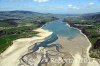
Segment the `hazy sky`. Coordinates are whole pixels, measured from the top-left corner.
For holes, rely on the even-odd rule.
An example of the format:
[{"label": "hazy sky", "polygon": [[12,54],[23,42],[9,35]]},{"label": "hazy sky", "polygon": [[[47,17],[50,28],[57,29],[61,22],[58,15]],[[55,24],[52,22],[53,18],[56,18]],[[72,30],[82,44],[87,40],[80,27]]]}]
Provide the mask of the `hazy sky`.
[{"label": "hazy sky", "polygon": [[19,10],[23,10],[32,11],[46,13],[58,13],[65,14],[63,13],[69,14],[84,13],[85,13],[100,12],[100,0],[0,0],[0,11],[6,11]]}]

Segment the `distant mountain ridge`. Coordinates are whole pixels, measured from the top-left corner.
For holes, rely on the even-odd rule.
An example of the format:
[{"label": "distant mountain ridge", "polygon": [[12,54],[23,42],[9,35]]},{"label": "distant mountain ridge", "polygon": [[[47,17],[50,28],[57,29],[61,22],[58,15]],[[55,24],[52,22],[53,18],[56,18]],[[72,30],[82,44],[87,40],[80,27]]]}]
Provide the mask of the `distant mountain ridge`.
[{"label": "distant mountain ridge", "polygon": [[[56,19],[56,15],[54,14],[48,14],[50,13],[47,14],[35,12],[29,11],[23,11],[19,10],[21,11],[18,10],[14,11],[0,11],[0,21],[1,27],[3,25],[7,26],[5,25],[9,26],[13,25],[11,26],[15,25],[14,26],[18,24],[16,23],[23,23],[32,22],[38,20],[39,22],[40,18],[43,22],[43,20],[47,21],[48,20]],[[58,17],[58,16],[57,15],[57,17]]]},{"label": "distant mountain ridge", "polygon": [[26,11],[0,11],[0,18],[32,18],[38,16],[44,15],[44,14],[36,12]]},{"label": "distant mountain ridge", "polygon": [[43,16],[54,16],[58,17],[62,18],[60,17],[73,16],[80,16],[86,19],[94,19],[98,21],[99,19],[100,21],[100,12],[95,13],[83,14],[55,14],[47,13],[47,14],[35,12],[30,11],[16,10],[14,11],[0,11],[0,19],[23,19],[36,17]]},{"label": "distant mountain ridge", "polygon": [[[41,13],[30,11],[25,11],[18,10],[14,11],[0,11],[0,19],[24,19],[28,18],[41,17],[54,16],[59,18],[60,16],[60,18],[63,17],[67,16],[67,14],[59,14],[45,13]],[[68,15],[69,15],[69,14],[68,13]]]},{"label": "distant mountain ridge", "polygon": [[85,14],[81,16],[84,18],[90,20],[94,20],[98,22],[100,21],[100,12],[98,12],[96,13]]}]

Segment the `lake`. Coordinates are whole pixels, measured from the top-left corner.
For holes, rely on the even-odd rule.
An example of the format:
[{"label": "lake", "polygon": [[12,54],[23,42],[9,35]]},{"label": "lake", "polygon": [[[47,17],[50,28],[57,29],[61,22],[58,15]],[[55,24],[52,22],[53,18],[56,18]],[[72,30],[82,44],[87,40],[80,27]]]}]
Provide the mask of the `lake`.
[{"label": "lake", "polygon": [[[51,35],[46,39],[45,40],[45,41],[38,43],[34,46],[33,50],[34,52],[40,48],[38,47],[50,47],[48,45],[56,41],[58,41],[56,40],[60,37],[58,36],[65,37],[67,38],[65,39],[63,40],[66,40],[68,38],[71,39],[75,37],[80,34],[80,31],[74,28],[69,26],[67,23],[63,22],[63,21],[61,18],[60,20],[56,20],[48,23],[43,26],[42,29],[46,30],[51,31],[54,33]],[[53,46],[57,45],[57,43],[52,45],[55,45]]]}]

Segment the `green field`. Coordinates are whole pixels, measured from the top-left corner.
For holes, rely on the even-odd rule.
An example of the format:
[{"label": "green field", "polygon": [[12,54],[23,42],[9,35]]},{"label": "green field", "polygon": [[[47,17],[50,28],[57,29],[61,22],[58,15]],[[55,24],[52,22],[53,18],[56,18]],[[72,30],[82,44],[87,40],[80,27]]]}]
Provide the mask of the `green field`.
[{"label": "green field", "polygon": [[27,38],[35,36],[37,36],[35,35],[39,33],[35,31],[33,31],[33,30],[40,27],[46,23],[47,22],[49,22],[55,20],[54,18],[50,17],[39,17],[35,18],[31,19],[33,18],[29,19],[30,18],[25,19],[22,19],[15,22],[15,20],[14,22],[12,18],[10,21],[5,19],[4,20],[0,22],[0,28],[1,26],[0,31],[0,53],[1,53],[7,49],[11,44],[12,46],[12,42],[17,39],[22,38]]},{"label": "green field", "polygon": [[18,35],[7,35],[9,36],[4,36],[0,37],[0,54],[2,52],[12,44],[12,41],[18,38]]},{"label": "green field", "polygon": [[[12,41],[20,38],[27,38],[31,37],[36,36],[36,34],[39,32],[33,31],[32,30],[38,27],[38,25],[32,24],[32,26],[27,26],[19,27],[8,29],[4,29],[1,31],[7,32],[3,34],[5,35],[1,35],[0,38],[0,53],[7,49],[12,43]],[[9,28],[9,27],[8,26],[8,28]]]}]

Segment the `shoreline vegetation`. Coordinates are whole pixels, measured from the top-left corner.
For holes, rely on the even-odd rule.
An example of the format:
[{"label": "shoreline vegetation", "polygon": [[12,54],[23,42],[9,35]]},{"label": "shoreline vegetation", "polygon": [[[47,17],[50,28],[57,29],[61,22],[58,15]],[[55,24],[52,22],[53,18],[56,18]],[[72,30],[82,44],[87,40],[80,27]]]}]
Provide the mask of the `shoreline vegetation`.
[{"label": "shoreline vegetation", "polygon": [[[1,25],[3,22],[3,21],[8,24],[3,24],[5,26],[1,26],[0,29],[0,39],[1,41],[4,40],[0,46],[0,47],[4,47],[3,48],[4,49],[0,48],[1,53],[0,56],[0,66],[14,66],[12,65],[16,66],[20,66],[24,65],[24,61],[26,66],[27,64],[27,63],[34,64],[36,66],[38,66],[40,62],[41,61],[46,59],[50,59],[44,55],[50,55],[55,54],[55,57],[59,57],[63,58],[61,54],[60,55],[58,54],[60,56],[57,56],[57,54],[59,51],[60,50],[53,51],[55,52],[50,52],[50,54],[47,51],[50,50],[48,51],[52,50],[59,49],[59,47],[57,48],[58,47],[53,48],[55,47],[50,48],[38,47],[40,48],[34,53],[37,53],[38,54],[34,54],[33,49],[33,45],[35,48],[36,44],[35,46],[36,42],[37,44],[44,41],[46,39],[53,33],[47,30],[44,30],[39,27],[41,27],[47,23],[58,19],[59,18],[57,18],[53,16],[49,16],[41,17],[40,16],[26,20],[26,18],[20,20],[20,18],[16,23],[16,19],[12,19],[11,17],[10,22],[9,24],[9,19],[0,19],[1,23],[0,21]],[[93,26],[94,25],[89,24],[89,26],[87,23],[84,25],[80,23],[77,24],[79,26],[77,27],[75,22],[74,24],[74,21],[71,21],[71,20],[67,18],[68,19],[64,19],[64,22],[68,22],[69,26],[74,28],[79,30],[82,35],[80,35],[70,41],[71,40],[65,39],[66,38],[60,36],[57,42],[58,43],[59,43],[65,48],[61,49],[66,53],[67,53],[67,55],[65,54],[67,56],[63,56],[68,58],[70,59],[74,59],[74,63],[73,61],[72,66],[79,66],[80,62],[79,61],[77,65],[77,59],[81,59],[85,57],[84,56],[86,56],[86,58],[92,59],[90,57],[91,55],[94,58],[98,58],[99,58],[98,54],[94,50],[93,52],[94,48],[93,43],[91,42],[90,44],[90,41],[89,40],[93,41],[91,39],[88,40],[89,37],[85,34],[85,32],[84,34],[82,29],[80,31],[80,28],[86,27],[90,27],[89,28]],[[99,66],[99,60],[98,62],[94,59],[93,60],[92,62],[87,64],[87,66]],[[91,45],[92,46],[93,46],[92,50],[91,51],[90,56],[89,56],[89,52]],[[32,51],[33,53],[28,55],[26,55]],[[14,58],[13,60],[9,61],[10,58]],[[98,41],[94,40],[93,42],[95,43]],[[34,63],[33,63],[32,58],[33,60],[35,59]],[[67,63],[63,63],[64,66],[65,65]],[[14,26],[9,26],[9,25],[13,25]],[[97,54],[97,55],[94,54],[94,52]],[[46,51],[44,53],[44,51],[44,49]],[[41,64],[39,65],[42,65],[42,61]],[[54,42],[55,44],[57,43],[55,42]],[[73,45],[74,43],[75,45],[75,46]],[[25,57],[22,56],[25,55]],[[52,65],[56,64],[55,63],[53,64]],[[84,45],[81,44],[83,43]],[[98,47],[97,45],[96,48]],[[6,51],[5,51],[4,50],[6,49]],[[4,51],[5,52],[3,52],[1,51]],[[79,52],[78,54],[76,53]],[[43,54],[45,53],[46,53],[47,54]],[[26,61],[28,60],[29,62]],[[46,64],[47,66],[47,61]],[[51,66],[51,64],[49,65],[50,66]],[[85,35],[85,39],[84,37]],[[95,57],[93,56],[95,55]],[[59,66],[58,64],[57,66]],[[83,42],[80,42],[81,41]],[[91,44],[92,43],[92,45]]]},{"label": "shoreline vegetation", "polygon": [[38,17],[34,18],[34,17],[27,22],[25,20],[27,19],[23,20],[25,19],[4,19],[0,20],[0,24],[3,24],[1,25],[0,26],[0,54],[6,50],[9,46],[11,46],[13,41],[20,38],[27,38],[35,36],[40,32],[34,31],[32,31],[43,26],[45,23],[50,22],[56,20],[57,20],[57,18],[52,16],[51,17],[47,16],[49,17]]},{"label": "shoreline vegetation", "polygon": [[[37,36],[35,36],[28,38],[21,38],[13,41],[12,47],[11,45],[7,50],[2,53],[1,52],[0,59],[0,66],[8,66],[6,65],[11,66],[15,65],[13,66],[20,66],[18,65],[22,62],[19,61],[23,55],[27,54],[29,50],[29,47],[33,46],[32,47],[36,44],[35,43],[44,41],[44,40],[52,34],[53,33],[46,30],[44,30],[40,28],[33,30],[40,33],[37,34]],[[34,63],[37,64],[38,61],[42,59],[40,57],[38,54],[38,59],[35,60],[38,60]],[[14,59],[9,61],[10,58],[14,58]]]},{"label": "shoreline vegetation", "polygon": [[[81,63],[79,61],[78,64],[77,64],[77,61],[76,61],[77,59],[83,59],[81,58],[81,54],[76,54],[74,55],[74,52],[77,53],[78,50],[81,53],[82,52],[82,56],[84,56],[85,55],[84,52],[82,52],[83,50],[87,50],[87,49],[83,49],[82,51],[79,50],[77,49],[75,50],[75,48],[81,48],[82,49],[84,47],[87,48],[88,47],[88,42],[86,42],[86,46],[84,46],[82,47],[81,43],[76,43],[82,39],[84,40],[82,42],[86,41],[88,39],[84,38],[82,35],[78,36],[72,40],[75,41],[75,43],[67,39],[66,42],[64,42],[65,40],[64,40],[65,38],[64,37],[60,37],[57,43],[59,43],[60,42],[61,45],[65,48],[62,49],[62,52],[59,52],[59,50],[58,50],[58,52],[57,52],[57,50],[54,50],[57,49],[56,47],[52,47],[52,48],[43,48],[43,47],[40,47],[38,51],[36,51],[37,54],[33,53],[32,54],[27,54],[27,51],[29,53],[30,47],[31,47],[31,50],[32,48],[35,45],[35,43],[37,43],[37,42],[42,42],[53,33],[46,30],[43,30],[43,29],[37,29],[37,30],[33,30],[37,32],[40,32],[38,33],[38,36],[35,36],[30,38],[21,38],[21,39],[17,39],[17,40],[13,41],[13,45],[9,47],[6,51],[2,53],[0,57],[2,58],[0,59],[0,64],[1,66],[6,66],[6,65],[13,66],[14,65],[14,66],[18,66],[18,65],[20,66],[19,64],[22,64],[23,65],[24,63],[22,61],[17,61],[20,60],[20,59],[23,60],[24,59],[26,62],[25,63],[29,63],[27,62],[27,57],[28,57],[28,59],[32,60],[30,58],[32,58],[33,59],[34,58],[35,59],[35,62],[34,63],[32,62],[30,64],[34,64],[35,65],[38,66],[38,64],[40,63],[42,57],[45,57],[42,59],[43,60],[43,59],[48,59],[48,58],[46,58],[46,56],[43,56],[44,51],[41,51],[46,49],[45,53],[46,53],[45,55],[47,55],[48,53],[46,53],[47,50],[52,55],[53,55],[52,57],[50,56],[51,59],[53,57],[53,58],[60,57],[62,58],[63,54],[65,59],[66,58],[66,59],[73,59],[74,56],[74,60],[73,60],[74,62],[68,65],[70,65],[72,64],[72,66],[75,66]],[[65,63],[62,62],[62,63],[59,64],[57,63],[58,65],[55,65],[55,66],[61,66],[61,64],[63,65],[64,64],[65,66],[68,64],[65,65]],[[99,65],[96,62],[90,62],[93,63],[93,66],[97,64],[97,66]],[[9,61],[9,58],[14,58],[13,60]],[[51,65],[54,65],[55,63],[52,63],[50,65],[47,66],[51,66]],[[22,56],[25,55],[25,57],[23,58]],[[71,49],[71,50],[66,50],[66,49]],[[91,64],[89,64],[88,66],[91,66]],[[76,46],[73,45],[73,44],[76,44]],[[71,46],[69,46],[69,42]],[[60,53],[57,55],[58,52]],[[73,49],[74,51],[72,51]],[[26,56],[25,54],[27,54]],[[61,54],[60,56],[59,54]],[[69,54],[68,51],[69,51]],[[80,38],[82,38],[80,39]],[[68,42],[66,43],[66,42]],[[19,45],[19,44],[21,44]],[[73,48],[73,47],[75,47]],[[65,51],[63,52],[63,51]],[[66,52],[64,53],[64,52]],[[54,56],[54,55],[56,55]],[[88,56],[86,55],[86,56]],[[48,63],[49,64],[49,62]],[[67,44],[67,45],[66,45]],[[72,45],[71,44],[72,44]],[[81,47],[80,46],[81,46]],[[82,48],[81,47],[82,47]],[[59,49],[59,48],[58,48]],[[76,50],[77,50],[77,51]],[[42,54],[42,55],[41,54]],[[29,56],[29,57],[28,57]],[[34,57],[33,57],[34,56]]]},{"label": "shoreline vegetation", "polygon": [[[72,18],[74,17],[70,17],[65,19],[64,18],[64,22],[66,22],[72,27],[79,28],[77,29],[81,30],[82,33],[86,35],[91,43],[91,46],[89,50],[89,55],[90,57],[100,59],[100,44],[99,46],[100,42],[100,34],[98,29],[100,29],[100,23],[96,22],[98,23],[94,23],[90,22],[92,23],[88,22],[90,20],[85,20],[85,18],[83,22],[82,18],[80,21],[80,19],[76,17]],[[76,19],[75,20],[75,18],[76,18]]]}]

